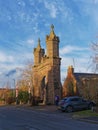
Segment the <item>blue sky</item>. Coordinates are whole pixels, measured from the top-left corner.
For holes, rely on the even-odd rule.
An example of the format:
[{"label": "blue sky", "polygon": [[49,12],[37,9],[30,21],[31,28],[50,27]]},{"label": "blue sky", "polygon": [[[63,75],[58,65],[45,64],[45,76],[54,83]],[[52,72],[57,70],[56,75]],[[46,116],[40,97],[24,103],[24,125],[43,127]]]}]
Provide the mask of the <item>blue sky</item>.
[{"label": "blue sky", "polygon": [[1,87],[5,85],[8,79],[7,75],[10,74],[10,79],[14,78],[19,75],[19,73],[15,73],[25,66],[25,64],[28,60],[32,60],[33,62],[33,51],[34,47],[36,47],[38,42],[38,38],[42,39],[41,40],[41,44],[42,48],[46,48],[46,46],[45,39],[46,35],[50,33],[50,28],[51,24],[53,24],[55,28],[54,29],[57,36],[59,36],[60,40],[60,57],[62,58],[61,65],[61,72],[62,82],[64,78],[65,78],[68,66],[72,64],[75,68],[75,72],[94,72],[94,68],[92,67],[92,63],[91,58],[93,55],[93,53],[90,46],[92,42],[97,42],[98,38],[97,39],[98,33],[98,0],[42,0],[0,0],[0,83]]}]

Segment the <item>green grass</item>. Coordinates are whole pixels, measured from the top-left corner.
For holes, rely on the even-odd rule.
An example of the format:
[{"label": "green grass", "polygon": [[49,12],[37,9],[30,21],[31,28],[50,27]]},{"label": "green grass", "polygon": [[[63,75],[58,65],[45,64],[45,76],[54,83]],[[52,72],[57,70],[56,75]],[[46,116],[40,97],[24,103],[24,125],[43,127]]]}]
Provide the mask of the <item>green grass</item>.
[{"label": "green grass", "polygon": [[90,110],[85,110],[83,111],[74,112],[73,114],[73,117],[91,117],[94,116],[92,117],[97,116],[98,118],[98,113],[97,112],[93,112]]}]

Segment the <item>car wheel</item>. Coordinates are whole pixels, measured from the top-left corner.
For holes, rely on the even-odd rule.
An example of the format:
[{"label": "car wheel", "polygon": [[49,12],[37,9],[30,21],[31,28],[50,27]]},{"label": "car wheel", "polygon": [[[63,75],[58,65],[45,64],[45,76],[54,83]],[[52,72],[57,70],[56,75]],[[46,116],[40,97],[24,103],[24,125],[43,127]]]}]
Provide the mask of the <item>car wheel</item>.
[{"label": "car wheel", "polygon": [[60,110],[63,112],[65,112],[65,110]]},{"label": "car wheel", "polygon": [[68,106],[66,109],[66,110],[68,113],[73,112],[73,107],[72,106]]},{"label": "car wheel", "polygon": [[91,102],[88,106],[88,109],[93,109],[93,104]]}]

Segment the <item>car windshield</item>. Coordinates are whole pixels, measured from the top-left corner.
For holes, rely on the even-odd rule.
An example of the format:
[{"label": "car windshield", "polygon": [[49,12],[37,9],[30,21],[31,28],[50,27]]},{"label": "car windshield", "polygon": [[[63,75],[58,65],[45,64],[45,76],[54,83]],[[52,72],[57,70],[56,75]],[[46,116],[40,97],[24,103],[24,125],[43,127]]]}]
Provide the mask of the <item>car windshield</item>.
[{"label": "car windshield", "polygon": [[68,99],[66,98],[65,98],[61,100],[60,99],[59,103],[60,105],[63,101],[64,102]]},{"label": "car windshield", "polygon": [[61,101],[66,102],[70,99],[66,98],[65,98]]}]

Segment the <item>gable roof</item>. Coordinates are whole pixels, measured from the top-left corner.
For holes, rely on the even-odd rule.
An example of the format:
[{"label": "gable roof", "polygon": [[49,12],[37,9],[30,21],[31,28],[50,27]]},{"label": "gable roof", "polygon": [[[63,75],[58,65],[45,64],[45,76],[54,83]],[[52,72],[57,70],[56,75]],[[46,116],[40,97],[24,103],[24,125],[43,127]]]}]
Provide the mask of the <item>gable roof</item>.
[{"label": "gable roof", "polygon": [[92,78],[97,79],[98,79],[98,74],[92,73],[73,73],[74,76],[77,81],[81,80],[82,79],[94,79]]}]

